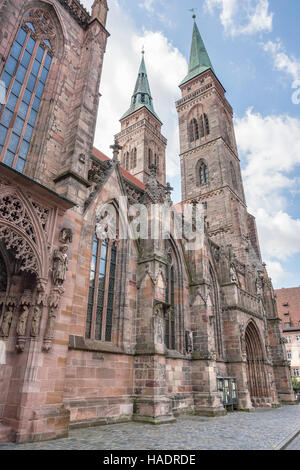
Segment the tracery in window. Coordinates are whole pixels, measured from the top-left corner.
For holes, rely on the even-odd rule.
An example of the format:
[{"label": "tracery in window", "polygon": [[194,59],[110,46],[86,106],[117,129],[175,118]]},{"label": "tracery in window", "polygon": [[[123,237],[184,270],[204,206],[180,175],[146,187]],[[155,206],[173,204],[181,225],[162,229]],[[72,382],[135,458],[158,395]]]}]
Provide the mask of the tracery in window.
[{"label": "tracery in window", "polygon": [[51,65],[56,44],[56,31],[48,12],[40,9],[33,9],[27,13],[17,34],[5,66],[0,80],[4,82],[6,90],[6,103],[0,106],[0,161],[20,172],[23,172],[39,110],[44,90]]},{"label": "tracery in window", "polygon": [[204,137],[205,136],[210,134],[210,128],[208,116],[206,114],[202,114],[199,118],[199,120],[198,121],[195,117],[190,121],[189,128],[189,136],[190,142],[193,142]]}]

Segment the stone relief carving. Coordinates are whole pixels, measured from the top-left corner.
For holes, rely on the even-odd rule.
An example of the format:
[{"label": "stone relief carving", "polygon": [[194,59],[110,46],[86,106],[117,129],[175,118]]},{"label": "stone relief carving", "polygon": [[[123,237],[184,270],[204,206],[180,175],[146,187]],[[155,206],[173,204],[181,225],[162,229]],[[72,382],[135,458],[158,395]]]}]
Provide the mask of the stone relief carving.
[{"label": "stone relief carving", "polygon": [[67,245],[63,245],[58,249],[55,250],[53,256],[53,271],[52,269],[53,282],[55,286],[62,286],[64,283],[66,279],[66,274],[68,270],[68,254],[67,256],[68,247]]},{"label": "stone relief carving", "polygon": [[16,329],[17,337],[17,341],[16,348],[18,352],[23,352],[25,347],[26,337],[26,331],[28,319],[30,311],[30,307],[32,303],[32,292],[29,290],[25,290],[22,295],[20,301],[20,306],[21,310],[19,316]]},{"label": "stone relief carving", "polygon": [[49,352],[52,347],[52,341],[54,336],[56,319],[58,312],[61,298],[64,292],[64,288],[62,286],[58,286],[53,288],[50,294],[48,301],[49,310],[46,328],[43,343],[42,350],[45,352]]},{"label": "stone relief carving", "polygon": [[154,318],[153,317],[154,323],[154,342],[160,344],[164,344],[164,305],[161,303],[159,303],[154,306],[154,310],[153,314]]},{"label": "stone relief carving", "polygon": [[243,361],[246,361],[247,357],[246,347],[245,332],[245,326],[244,324],[240,324],[239,327],[240,333],[240,337],[241,353]]},{"label": "stone relief carving", "polygon": [[281,336],[279,340],[280,344],[287,344],[288,342],[287,338],[283,336]]},{"label": "stone relief carving", "polygon": [[69,228],[63,228],[60,233],[59,237],[59,241],[63,244],[72,243],[73,239],[73,233],[71,229]]}]

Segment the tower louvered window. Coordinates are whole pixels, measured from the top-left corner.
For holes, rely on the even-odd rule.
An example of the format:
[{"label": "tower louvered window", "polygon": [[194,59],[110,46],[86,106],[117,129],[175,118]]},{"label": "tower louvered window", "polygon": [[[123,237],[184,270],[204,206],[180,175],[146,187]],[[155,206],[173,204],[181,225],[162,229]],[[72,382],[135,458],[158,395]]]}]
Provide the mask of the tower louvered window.
[{"label": "tower louvered window", "polygon": [[0,105],[0,161],[22,173],[27,159],[27,158],[41,102],[54,54],[56,37],[55,28],[47,11],[35,9],[30,11],[25,15],[22,25],[18,31],[0,80],[5,89],[5,102]]},{"label": "tower louvered window", "polygon": [[92,258],[90,272],[90,278],[86,324],[86,338],[110,342],[112,336],[113,314],[114,295],[116,267],[117,251],[115,245],[99,240],[96,235],[93,241]]},{"label": "tower louvered window", "polygon": [[203,185],[208,183],[208,170],[207,166],[203,161],[200,165],[199,170],[199,177],[200,185]]},{"label": "tower louvered window", "polygon": [[195,141],[199,139],[199,125],[196,119],[194,118],[193,118],[190,123],[190,140],[191,142]]},{"label": "tower louvered window", "polygon": [[131,169],[135,169],[137,165],[137,150],[135,147],[131,152]]}]

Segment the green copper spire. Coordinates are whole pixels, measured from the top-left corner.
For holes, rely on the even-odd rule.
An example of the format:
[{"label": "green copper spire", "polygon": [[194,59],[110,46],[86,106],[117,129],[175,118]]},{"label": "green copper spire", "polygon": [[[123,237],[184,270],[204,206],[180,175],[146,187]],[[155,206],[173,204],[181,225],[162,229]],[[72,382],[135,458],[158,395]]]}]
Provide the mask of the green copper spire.
[{"label": "green copper spire", "polygon": [[185,78],[179,85],[182,85],[193,78],[205,71],[211,69],[214,73],[214,70],[200,33],[195,20],[194,20],[194,25],[190,58],[188,75]]},{"label": "green copper spire", "polygon": [[122,116],[121,120],[125,118],[143,107],[145,107],[161,122],[154,110],[152,97],[148,80],[147,74],[144,57],[144,51],[141,53],[143,54],[134,91],[131,101],[131,105],[128,111]]}]

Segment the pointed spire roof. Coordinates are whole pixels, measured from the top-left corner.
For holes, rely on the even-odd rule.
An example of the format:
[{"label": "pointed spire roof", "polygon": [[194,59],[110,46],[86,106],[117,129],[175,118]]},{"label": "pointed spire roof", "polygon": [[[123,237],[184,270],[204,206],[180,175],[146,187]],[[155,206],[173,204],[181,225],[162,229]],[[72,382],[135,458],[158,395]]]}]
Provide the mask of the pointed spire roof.
[{"label": "pointed spire roof", "polygon": [[144,50],[142,53],[142,58],[135,87],[132,97],[131,101],[131,105],[129,109],[121,118],[121,120],[127,117],[145,106],[154,116],[157,119],[161,122],[154,110],[153,103],[146,68],[144,57]]},{"label": "pointed spire roof", "polygon": [[189,69],[188,74],[185,78],[180,84],[180,86],[205,71],[211,69],[214,73],[214,70],[208,54],[202,38],[199,31],[196,21],[194,19],[194,24],[190,56]]}]

